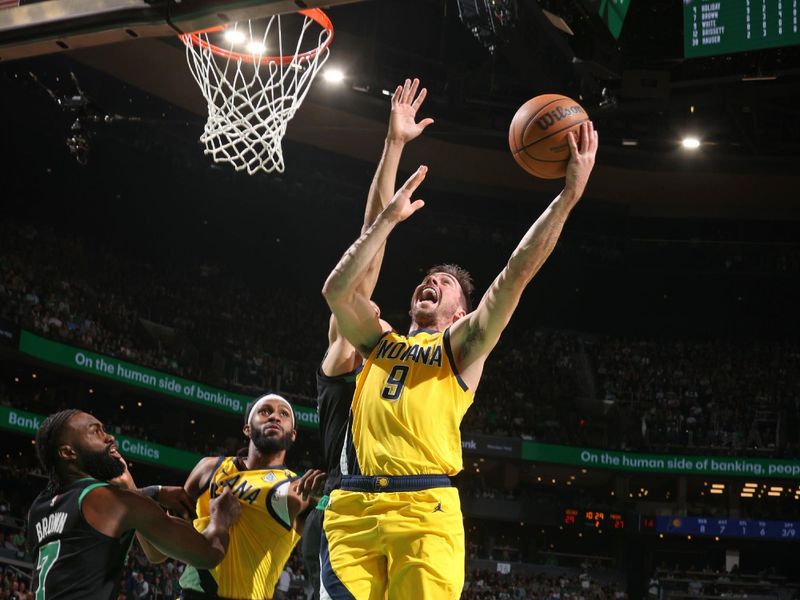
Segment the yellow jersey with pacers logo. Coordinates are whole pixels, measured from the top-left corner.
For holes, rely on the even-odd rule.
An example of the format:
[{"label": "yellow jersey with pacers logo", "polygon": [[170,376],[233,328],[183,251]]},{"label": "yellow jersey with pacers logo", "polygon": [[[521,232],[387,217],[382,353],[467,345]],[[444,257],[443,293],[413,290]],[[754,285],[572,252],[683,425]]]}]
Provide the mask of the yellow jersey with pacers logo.
[{"label": "yellow jersey with pacers logo", "polygon": [[290,483],[296,478],[295,473],[283,467],[247,470],[240,457],[226,457],[219,461],[205,490],[198,499],[196,509],[198,517],[194,522],[195,529],[202,532],[210,521],[209,503],[227,487],[237,496],[242,506],[240,518],[231,528],[228,550],[222,562],[214,568],[206,571],[188,567],[180,581],[182,587],[222,598],[262,600],[271,598],[282,570],[300,536],[291,526],[286,499]]},{"label": "yellow jersey with pacers logo", "polygon": [[392,331],[385,334],[371,352],[358,377],[352,405],[351,440],[355,463],[351,460],[350,474],[377,475],[457,474],[463,469],[461,442],[459,426],[463,417],[473,400],[473,394],[462,381],[455,365],[447,329],[443,332],[420,330],[407,336]]}]

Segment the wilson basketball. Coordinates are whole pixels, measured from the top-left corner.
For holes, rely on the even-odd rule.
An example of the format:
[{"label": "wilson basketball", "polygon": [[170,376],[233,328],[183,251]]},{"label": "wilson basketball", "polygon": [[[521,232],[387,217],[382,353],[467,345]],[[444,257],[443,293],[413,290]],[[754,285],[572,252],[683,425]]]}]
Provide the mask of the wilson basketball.
[{"label": "wilson basketball", "polygon": [[512,120],[509,130],[509,146],[516,162],[529,173],[539,178],[552,179],[564,177],[570,153],[567,135],[570,130],[578,134],[580,124],[589,120],[588,114],[577,102],[566,96],[555,94],[547,94],[534,97],[520,107]]}]

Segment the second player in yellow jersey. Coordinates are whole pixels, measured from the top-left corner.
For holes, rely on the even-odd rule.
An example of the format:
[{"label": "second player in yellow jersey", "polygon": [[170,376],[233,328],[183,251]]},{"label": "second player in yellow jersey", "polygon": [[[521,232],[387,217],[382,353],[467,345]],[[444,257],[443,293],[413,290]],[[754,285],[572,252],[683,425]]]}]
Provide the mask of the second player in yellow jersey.
[{"label": "second player in yellow jersey", "polygon": [[213,593],[222,598],[251,599],[271,598],[279,575],[301,535],[293,528],[288,508],[288,497],[290,484],[296,476],[293,472],[280,466],[248,470],[239,457],[226,457],[220,459],[207,488],[197,500],[197,516],[193,527],[202,532],[210,521],[209,502],[228,487],[241,503],[242,509],[237,528],[231,528],[228,551],[222,562],[213,569],[200,572],[190,566],[181,579],[181,587],[199,592]]},{"label": "second player in yellow jersey", "polygon": [[268,394],[248,404],[243,431],[249,442],[246,456],[226,457],[208,457],[201,460],[189,476],[184,487],[189,497],[196,501],[197,518],[193,525],[200,532],[209,524],[209,501],[228,489],[236,496],[242,508],[240,518],[230,530],[230,541],[227,553],[222,562],[211,570],[186,569],[181,579],[182,597],[186,600],[270,600],[281,572],[302,532],[305,518],[316,503],[313,494],[324,484],[324,474],[315,470],[307,472],[299,479],[284,466],[286,452],[296,437],[294,413],[288,401],[276,394]]}]

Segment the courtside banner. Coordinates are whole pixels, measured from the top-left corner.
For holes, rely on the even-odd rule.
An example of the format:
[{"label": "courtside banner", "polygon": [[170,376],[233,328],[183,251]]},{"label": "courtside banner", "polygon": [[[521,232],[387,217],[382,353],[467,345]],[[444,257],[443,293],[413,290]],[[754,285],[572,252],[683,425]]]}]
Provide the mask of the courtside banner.
[{"label": "courtside banner", "polygon": [[[200,404],[220,410],[243,415],[247,404],[253,398],[179,377],[121,360],[43,338],[23,329],[19,338],[19,351],[47,362],[78,371],[98,376],[183,400]],[[318,428],[319,424],[318,415],[315,409],[293,404],[298,427]]]},{"label": "courtside banner", "polygon": [[521,440],[517,438],[498,437],[470,434],[462,434],[461,442],[463,453],[485,456],[507,457],[515,459],[519,459],[521,455]]},{"label": "courtside banner", "polygon": [[524,460],[537,461],[578,466],[647,473],[726,476],[731,477],[759,477],[800,479],[800,460],[767,459],[723,456],[704,456],[652,454],[612,451],[574,446],[554,445],[528,441],[523,441],[522,456]]},{"label": "courtside banner", "polygon": [[[185,472],[191,471],[203,455],[169,447],[143,440],[121,435],[115,436],[120,453],[130,462],[134,463],[140,461]],[[3,406],[0,406],[0,428],[34,436],[41,423],[45,420],[46,416]]]}]

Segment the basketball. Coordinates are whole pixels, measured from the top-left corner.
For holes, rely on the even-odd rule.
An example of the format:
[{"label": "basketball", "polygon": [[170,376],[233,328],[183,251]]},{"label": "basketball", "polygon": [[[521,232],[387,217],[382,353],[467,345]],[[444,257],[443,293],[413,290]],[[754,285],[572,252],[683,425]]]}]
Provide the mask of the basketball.
[{"label": "basketball", "polygon": [[547,94],[534,97],[523,104],[518,110],[512,120],[509,130],[509,146],[515,160],[527,172],[537,177],[545,179],[554,179],[564,177],[570,153],[567,135],[570,131],[578,133],[580,124],[589,120],[588,114],[577,102],[570,98],[559,94]]}]

